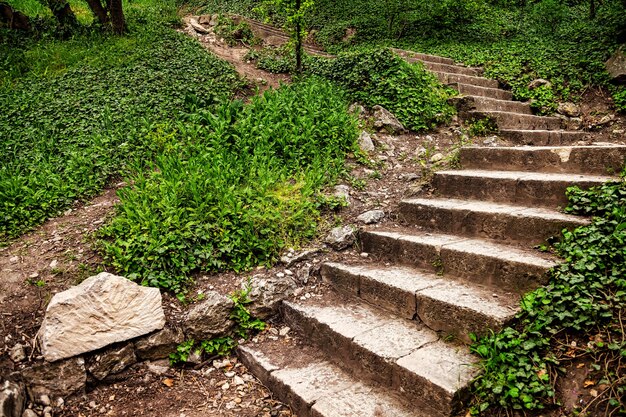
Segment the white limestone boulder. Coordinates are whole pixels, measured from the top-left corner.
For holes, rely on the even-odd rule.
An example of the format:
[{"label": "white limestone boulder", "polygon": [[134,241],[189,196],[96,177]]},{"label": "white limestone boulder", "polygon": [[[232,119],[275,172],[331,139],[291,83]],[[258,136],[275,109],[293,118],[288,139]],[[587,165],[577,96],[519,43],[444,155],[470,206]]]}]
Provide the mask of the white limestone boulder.
[{"label": "white limestone boulder", "polygon": [[39,334],[42,352],[47,361],[51,362],[93,351],[117,342],[129,340],[163,328],[166,323],[159,289],[143,287],[123,277],[103,272],[86,280],[77,286],[55,295],[50,302]]}]

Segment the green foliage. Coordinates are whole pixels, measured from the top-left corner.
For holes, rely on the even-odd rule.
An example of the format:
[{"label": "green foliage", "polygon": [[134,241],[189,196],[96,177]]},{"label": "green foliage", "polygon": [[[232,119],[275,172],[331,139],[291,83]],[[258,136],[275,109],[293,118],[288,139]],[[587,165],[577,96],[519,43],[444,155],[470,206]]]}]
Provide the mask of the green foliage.
[{"label": "green foliage", "polygon": [[497,127],[493,120],[486,118],[478,119],[470,120],[468,124],[468,135],[471,137],[481,136],[485,136],[491,133],[497,132]]},{"label": "green foliage", "polygon": [[113,221],[101,231],[105,259],[121,273],[146,285],[156,286],[177,292],[182,291],[191,274],[196,271],[245,270],[260,264],[271,264],[286,245],[298,243],[315,235],[317,212],[313,197],[316,191],[340,173],[346,152],[353,149],[357,134],[356,123],[348,114],[345,98],[329,83],[314,78],[301,83],[267,91],[263,96],[253,97],[247,106],[238,100],[209,109],[195,109],[184,122],[177,125],[167,151],[157,157],[147,170],[138,168],[128,181],[133,185],[120,191],[121,204]]},{"label": "green foliage", "polygon": [[262,320],[253,317],[246,306],[252,303],[252,301],[249,297],[249,294],[252,289],[249,282],[248,284],[244,289],[234,292],[230,297],[235,304],[229,318],[233,319],[237,324],[237,327],[235,331],[238,337],[247,339],[252,331],[263,331],[267,325]]},{"label": "green foliage", "polygon": [[368,106],[380,105],[390,111],[408,128],[416,131],[430,129],[449,119],[455,111],[446,101],[451,96],[449,90],[441,86],[434,76],[426,71],[420,64],[409,64],[386,48],[355,52],[343,53],[333,60],[320,58],[310,63],[307,72],[327,78],[345,89],[352,100]]},{"label": "green foliage", "polygon": [[219,15],[218,21],[215,27],[215,34],[219,37],[223,38],[226,43],[230,46],[236,46],[240,44],[249,45],[253,45],[258,44],[260,40],[256,38],[247,22],[243,21],[237,24],[230,17],[223,15]]},{"label": "green foliage", "polygon": [[611,388],[601,393],[607,403],[623,412],[626,370],[619,360],[626,352],[626,343],[623,336],[623,320],[626,309],[626,212],[626,182],[619,181],[585,191],[572,187],[567,191],[570,202],[566,212],[594,216],[591,224],[572,231],[563,230],[563,241],[556,245],[557,252],[565,258],[565,262],[551,271],[549,284],[527,295],[522,302],[522,311],[517,318],[517,326],[507,328],[499,333],[479,340],[472,349],[481,356],[484,373],[476,379],[474,412],[478,413],[492,406],[528,410],[543,408],[554,401],[555,390],[553,383],[562,363],[561,358],[569,347],[564,341],[581,336],[584,343],[590,334],[602,342],[583,346],[586,353],[597,360],[599,373],[597,378],[602,380]]},{"label": "green foliage", "polygon": [[282,48],[266,48],[259,50],[250,50],[246,56],[246,59],[255,63],[256,67],[270,73],[281,74],[291,73],[295,67],[295,57],[291,51],[288,51]]},{"label": "green foliage", "polygon": [[623,87],[616,88],[613,94],[613,98],[615,106],[617,110],[623,113],[626,113],[626,87],[621,86]]},{"label": "green foliage", "polygon": [[172,130],[169,125],[182,117],[181,112],[192,103],[207,106],[233,94],[243,84],[230,66],[208,54],[195,42],[169,29],[150,24],[141,32],[136,32],[127,38],[110,37],[95,33],[83,35],[69,41],[41,40],[18,47],[26,59],[18,64],[20,71],[14,71],[13,54],[1,66],[8,76],[0,87],[0,141],[3,151],[0,155],[0,242],[13,238],[72,205],[75,201],[88,198],[99,192],[109,180],[126,172],[130,166],[140,166],[170,146]]}]

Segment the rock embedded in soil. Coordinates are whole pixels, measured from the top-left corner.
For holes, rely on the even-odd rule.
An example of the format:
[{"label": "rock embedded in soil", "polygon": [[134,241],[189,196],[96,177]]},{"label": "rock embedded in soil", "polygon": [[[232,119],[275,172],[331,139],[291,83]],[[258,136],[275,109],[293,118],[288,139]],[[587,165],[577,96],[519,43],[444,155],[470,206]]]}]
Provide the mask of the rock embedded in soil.
[{"label": "rock embedded in soil", "polygon": [[24,361],[26,359],[26,355],[25,351],[24,346],[18,343],[11,349],[9,353],[9,357],[16,363]]},{"label": "rock embedded in soil", "polygon": [[372,210],[362,214],[357,217],[357,220],[365,224],[374,224],[380,222],[385,216],[385,212],[382,210]]},{"label": "rock embedded in soil", "polygon": [[339,251],[347,248],[351,246],[355,243],[356,239],[353,229],[349,226],[344,226],[342,227],[337,227],[331,230],[329,234],[326,237],[324,241],[326,243],[334,249]]},{"label": "rock embedded in soil", "polygon": [[121,347],[107,349],[106,351],[96,355],[90,360],[87,369],[97,380],[103,380],[109,375],[118,373],[129,367],[137,362],[137,360],[132,343],[131,343]]},{"label": "rock embedded in soil", "polygon": [[621,45],[609,59],[606,63],[606,68],[611,77],[611,82],[615,84],[622,85],[626,84],[626,49],[624,45]]},{"label": "rock embedded in soil", "polygon": [[40,332],[42,352],[46,360],[52,362],[96,350],[114,343],[129,340],[163,328],[165,321],[161,296],[159,289],[143,287],[132,282],[128,279],[103,272],[86,280],[77,286],[55,295],[48,306]]},{"label": "rock embedded in soil", "polygon": [[154,360],[166,358],[170,355],[169,354],[175,351],[177,346],[184,341],[184,335],[181,329],[174,329],[166,327],[166,328],[148,336],[143,337],[135,342],[135,352],[139,359],[144,360]]},{"label": "rock embedded in soil", "polygon": [[550,81],[543,79],[539,78],[541,79],[536,79],[530,82],[528,86],[528,90],[533,90],[542,86],[544,86],[551,87],[552,85]]},{"label": "rock embedded in soil", "polygon": [[[275,276],[270,278],[260,275],[254,275],[250,281],[250,292],[248,296],[253,303],[247,306],[250,312],[253,316],[261,319],[265,319],[277,313],[281,302],[287,298],[293,296],[296,285],[293,280],[288,276],[280,278]],[[245,281],[242,285],[243,288],[249,284]]]},{"label": "rock embedded in soil", "polygon": [[557,113],[558,111],[558,113],[568,117],[576,117],[580,116],[581,111],[579,106],[573,103],[569,102],[563,102],[558,105]]},{"label": "rock embedded in soil", "polygon": [[198,340],[206,340],[223,335],[233,328],[235,323],[229,317],[234,305],[233,301],[221,294],[215,291],[207,291],[203,300],[191,307],[187,315],[184,325],[184,332],[187,338]]},{"label": "rock embedded in soil", "polygon": [[378,129],[386,132],[393,135],[396,134],[401,134],[407,131],[401,122],[390,112],[381,106],[377,105],[373,107],[374,115],[374,126]]},{"label": "rock embedded in soil", "polygon": [[360,149],[365,152],[370,153],[368,152],[372,152],[376,149],[371,136],[368,132],[364,131],[360,134],[358,141]]},{"label": "rock embedded in soil", "polygon": [[21,417],[26,403],[26,394],[24,384],[19,383],[6,380],[0,386],[0,416],[5,417]]},{"label": "rock embedded in soil", "polygon": [[28,388],[28,393],[31,398],[39,398],[45,395],[56,397],[64,397],[83,390],[86,383],[86,376],[85,363],[83,358],[79,357],[51,363],[46,362],[37,364],[24,370],[22,374]]}]

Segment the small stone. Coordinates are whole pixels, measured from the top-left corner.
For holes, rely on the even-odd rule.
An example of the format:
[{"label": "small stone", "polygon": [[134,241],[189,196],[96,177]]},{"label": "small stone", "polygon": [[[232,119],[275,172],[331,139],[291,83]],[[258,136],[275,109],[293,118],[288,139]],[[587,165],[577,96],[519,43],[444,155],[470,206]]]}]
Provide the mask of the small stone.
[{"label": "small stone", "polygon": [[285,273],[281,272],[279,272],[275,275],[279,278],[283,278],[285,277]]},{"label": "small stone", "polygon": [[45,395],[43,395],[39,397],[39,403],[45,406],[49,406],[51,405],[51,401],[49,397],[50,396],[43,394]]},{"label": "small stone", "polygon": [[400,175],[399,178],[402,181],[410,182],[415,181],[421,178],[421,177],[419,174],[415,173],[406,173]]},{"label": "small stone", "polygon": [[581,111],[579,106],[573,103],[569,102],[562,102],[564,103],[559,103],[557,110],[557,112],[568,117],[576,117],[580,116]]},{"label": "small stone", "polygon": [[544,86],[551,87],[552,85],[548,80],[542,79],[536,79],[529,83],[528,88],[529,90],[533,90],[542,86]]},{"label": "small stone", "polygon": [[29,368],[25,369],[22,373],[29,391],[29,395],[33,398],[37,398],[43,395],[62,396],[66,396],[81,391],[85,388],[86,380],[85,360],[81,357],[77,357],[57,362],[36,364]]},{"label": "small stone", "polygon": [[26,402],[26,394],[24,384],[6,380],[0,385],[0,415],[10,417],[19,417],[22,415]]},{"label": "small stone", "polygon": [[48,406],[44,407],[43,412],[45,414],[51,414],[52,412],[52,406],[51,408],[48,404]]},{"label": "small stone", "polygon": [[236,374],[235,372],[231,371],[227,372],[225,372],[224,375],[225,376],[228,378],[231,378],[235,376]]},{"label": "small stone", "polygon": [[24,361],[26,359],[26,355],[25,351],[24,346],[18,343],[11,349],[9,353],[9,357],[16,363]]},{"label": "small stone", "polygon": [[223,390],[228,390],[230,388],[230,384],[227,382],[225,383],[221,386],[222,391]]},{"label": "small stone", "polygon": [[[294,280],[288,277],[275,277],[267,278],[261,275],[254,275],[249,283],[250,289],[248,296],[251,302],[247,307],[253,316],[261,319],[265,319],[278,312],[278,309],[283,300],[290,297],[293,293],[296,286]],[[248,281],[246,280],[241,283],[243,289],[248,286]]]},{"label": "small stone", "polygon": [[166,374],[169,370],[170,366],[169,365],[169,361],[165,359],[164,360],[150,361],[145,363],[146,366],[148,370],[152,373],[156,375],[161,375]]},{"label": "small stone", "polygon": [[378,129],[386,132],[391,135],[405,133],[406,131],[405,127],[398,120],[393,114],[381,106],[377,105],[372,108],[374,115],[374,126]]},{"label": "small stone", "polygon": [[372,210],[362,214],[357,217],[357,220],[365,224],[372,224],[380,222],[385,216],[385,212],[382,210]]},{"label": "small stone", "polygon": [[282,327],[279,332],[279,335],[285,337],[283,336],[287,336],[291,330],[290,327],[284,326],[286,327]]},{"label": "small stone", "polygon": [[39,274],[36,272],[32,273],[29,276],[30,279],[35,279],[39,277]]},{"label": "small stone", "polygon": [[189,23],[193,29],[197,32],[202,34],[206,34],[210,33],[210,31],[199,23],[197,20],[192,18],[192,19],[189,20]]},{"label": "small stone", "polygon": [[363,131],[360,135],[358,140],[359,146],[362,151],[367,153],[375,151],[375,146],[372,139],[371,135],[367,132]]},{"label": "small stone", "polygon": [[239,376],[235,376],[233,380],[233,383],[238,386],[245,385],[245,381]]},{"label": "small stone", "polygon": [[231,310],[234,304],[232,300],[215,291],[206,291],[204,300],[195,305],[189,310],[184,326],[184,332],[187,337],[197,340],[206,340],[223,335],[234,326],[234,322],[230,318]]},{"label": "small stone", "polygon": [[285,269],[284,272],[286,275],[291,276],[293,275],[293,272],[291,270],[287,269]]},{"label": "small stone", "polygon": [[10,263],[17,263],[19,261],[19,257],[17,256],[12,256],[9,260]]},{"label": "small stone", "polygon": [[369,254],[365,252],[361,252],[363,253],[360,253],[360,257],[364,258],[368,258],[369,256]]},{"label": "small stone", "polygon": [[97,403],[95,401],[91,401],[90,403],[89,401],[89,407],[91,408],[95,408],[97,407]]},{"label": "small stone", "polygon": [[333,195],[336,197],[345,199],[345,201],[349,203],[350,201],[350,187],[346,185],[338,185],[334,187],[334,191]]},{"label": "small stone", "polygon": [[137,362],[132,342],[120,348],[114,348],[97,355],[90,359],[87,368],[89,371],[96,379],[101,380],[105,379],[109,375],[118,373]]},{"label": "small stone", "polygon": [[214,360],[213,363],[213,367],[217,369],[220,369],[225,368],[231,365],[231,362],[227,359],[223,359],[225,360]]},{"label": "small stone", "polygon": [[51,269],[53,269],[57,268],[58,264],[58,260],[54,259],[49,265],[50,270]]},{"label": "small stone", "polygon": [[37,413],[33,410],[31,409],[27,409],[23,411],[22,417],[38,417]]},{"label": "small stone", "polygon": [[483,142],[484,145],[489,146],[497,146],[498,142],[498,137],[496,136],[488,136]]},{"label": "small stone", "polygon": [[331,246],[334,249],[339,251],[347,248],[351,246],[355,243],[356,239],[353,229],[349,226],[345,226],[341,227],[337,227],[332,229],[325,239],[324,242]]},{"label": "small stone", "polygon": [[430,158],[430,162],[432,163],[436,163],[441,161],[446,157],[441,153],[436,153]]},{"label": "small stone", "polygon": [[167,358],[171,352],[175,351],[177,345],[184,341],[184,333],[178,328],[174,329],[170,328],[166,328],[150,335],[146,336],[135,342],[135,352],[139,359],[144,360],[153,360]]}]

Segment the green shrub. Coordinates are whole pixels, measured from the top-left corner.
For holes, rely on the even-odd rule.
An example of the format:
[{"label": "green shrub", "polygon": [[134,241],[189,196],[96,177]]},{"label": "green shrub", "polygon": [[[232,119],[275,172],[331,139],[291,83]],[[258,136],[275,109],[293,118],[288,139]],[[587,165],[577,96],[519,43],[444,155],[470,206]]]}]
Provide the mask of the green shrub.
[{"label": "green shrub", "polygon": [[104,252],[107,262],[126,276],[146,284],[180,292],[189,280],[190,274],[197,271],[244,270],[260,264],[271,264],[286,244],[296,244],[315,235],[316,226],[315,191],[339,174],[346,152],[352,149],[357,134],[354,120],[347,113],[347,105],[342,97],[331,84],[315,79],[267,92],[262,96],[253,98],[247,106],[238,101],[219,106],[213,110],[195,110],[185,123],[180,123],[175,134],[179,139],[168,152],[160,155],[148,171],[139,169],[129,180],[133,186],[120,191],[121,204],[116,217],[102,232]]},{"label": "green shrub", "polygon": [[236,46],[241,44],[248,45],[254,45],[259,43],[259,39],[255,37],[248,23],[244,21],[238,24],[235,23],[232,18],[220,14],[215,29],[215,34],[223,39],[230,46]]},{"label": "green shrub", "polygon": [[619,112],[626,113],[626,87],[620,87],[615,90],[613,94],[614,105]]},{"label": "green shrub", "polygon": [[[591,358],[590,378],[601,381],[611,388],[600,393],[602,402],[608,405],[607,414],[626,412],[623,401],[626,390],[626,367],[620,362],[626,354],[626,342],[623,335],[623,315],[626,309],[626,182],[611,183],[585,191],[575,188],[568,189],[570,203],[566,212],[594,216],[592,223],[572,231],[564,231],[562,241],[555,246],[557,251],[566,261],[551,271],[549,284],[526,295],[522,303],[522,311],[516,319],[517,325],[481,340],[472,347],[482,358],[483,373],[476,381],[474,414],[492,407],[533,410],[543,408],[555,401],[554,381],[569,357],[567,352],[571,347],[570,341],[582,340],[581,351]],[[594,343],[586,343],[593,336]]]},{"label": "green shrub", "polygon": [[334,59],[318,59],[308,64],[307,71],[332,81],[345,89],[352,100],[370,107],[380,105],[390,111],[408,128],[416,131],[430,129],[449,119],[454,112],[453,107],[446,103],[452,92],[442,86],[433,75],[429,73],[419,64],[411,65],[387,49],[379,49],[355,52],[343,53]]}]

